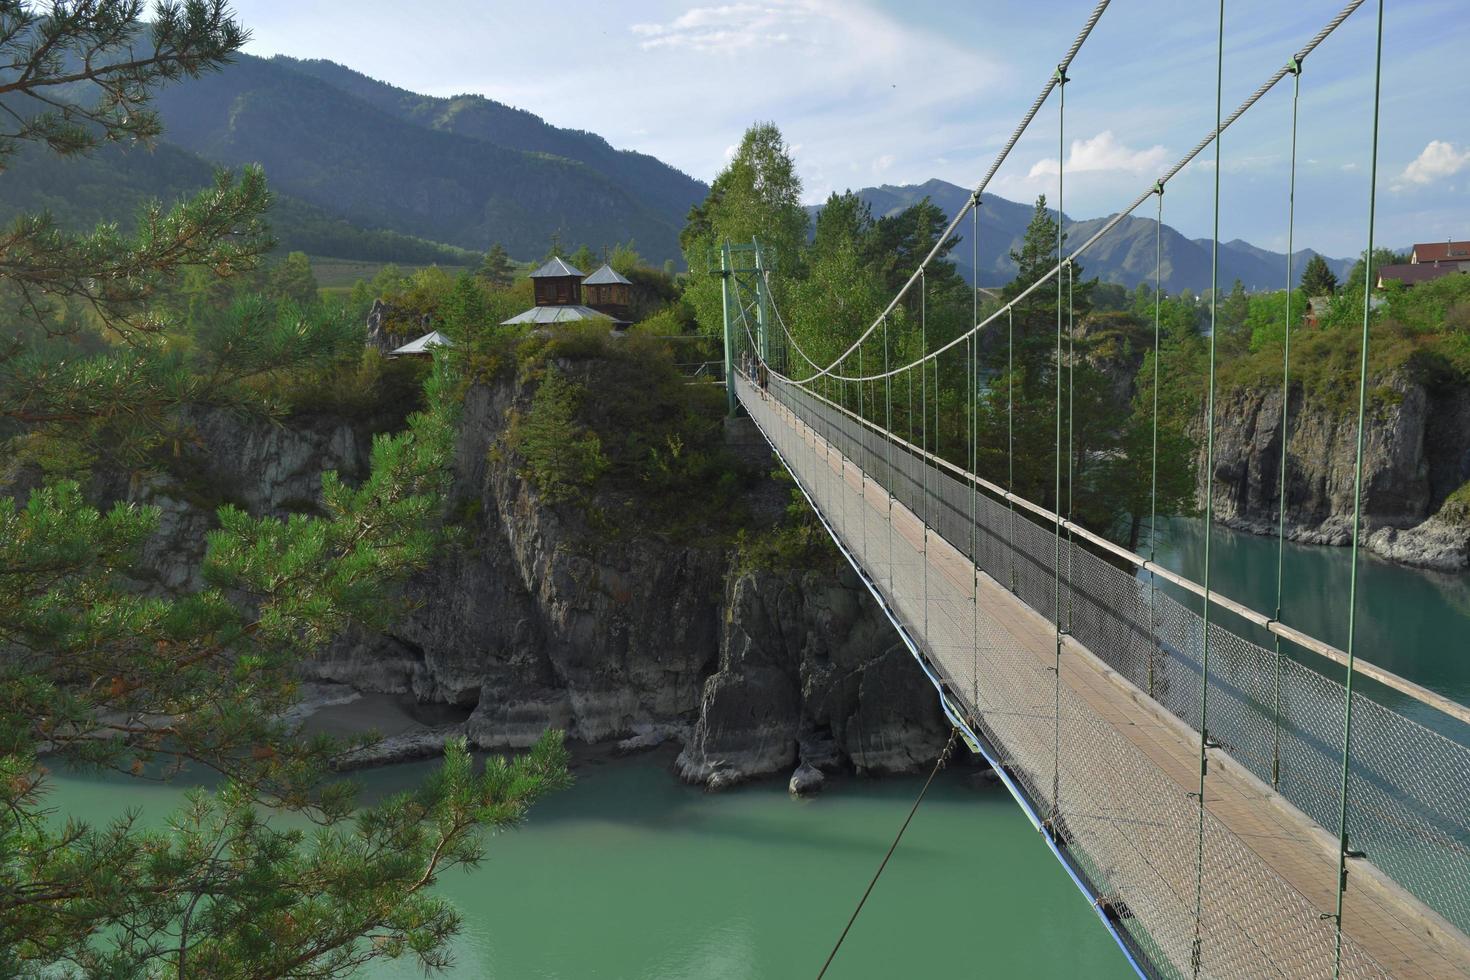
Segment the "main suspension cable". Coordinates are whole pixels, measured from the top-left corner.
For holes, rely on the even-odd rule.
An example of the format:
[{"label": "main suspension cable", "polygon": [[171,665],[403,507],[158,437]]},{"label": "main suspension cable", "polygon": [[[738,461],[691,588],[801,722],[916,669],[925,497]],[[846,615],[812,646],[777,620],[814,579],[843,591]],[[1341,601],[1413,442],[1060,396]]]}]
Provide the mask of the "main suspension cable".
[{"label": "main suspension cable", "polygon": [[[818,369],[816,373],[800,381],[786,380],[798,384],[804,384],[818,377],[832,373],[832,369],[843,362],[871,334],[879,328],[882,318],[891,314],[920,278],[929,264],[938,256],[944,244],[953,234],[965,216],[980,200],[983,193],[1058,83],[1056,77],[1052,75],[1002,148],[986,174],[975,188],[966,204],[957,212],[916,269],[884,309],[855,341],[827,367]],[[1099,0],[1059,64],[1058,70],[1064,72],[1071,64],[1109,4],[1110,0]]]},{"label": "main suspension cable", "polygon": [[[921,358],[925,360],[940,356],[986,326],[1058,275],[1067,264],[1076,260],[1126,219],[1157,191],[1157,187],[1168,183],[1289,73],[1289,64],[1277,70],[1229,115],[1223,119],[1161,177],[1124,209],[1111,217],[1083,243],[1000,309],[966,332],[933,351],[926,352]],[[1367,0],[1351,0],[1293,56],[1293,60],[1301,62]],[[833,370],[858,347],[856,342],[828,366],[803,379],[780,375],[783,381],[800,386],[824,376],[856,380],[853,376],[843,375]],[[917,361],[890,369],[895,373],[912,368]],[[947,240],[953,229],[953,222],[940,241]],[[891,311],[897,303],[896,299],[886,310]],[[875,380],[877,376],[869,376],[863,380]],[[961,213],[972,205],[967,204]]]}]

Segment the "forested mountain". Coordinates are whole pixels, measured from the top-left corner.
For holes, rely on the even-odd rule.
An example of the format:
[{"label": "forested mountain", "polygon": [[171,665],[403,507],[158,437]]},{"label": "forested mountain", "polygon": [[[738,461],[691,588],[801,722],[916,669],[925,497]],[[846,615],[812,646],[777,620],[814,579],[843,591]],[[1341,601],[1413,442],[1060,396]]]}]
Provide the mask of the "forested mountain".
[{"label": "forested mountain", "polygon": [[[211,184],[216,167],[202,158],[164,141],[150,151],[107,146],[88,156],[56,157],[31,144],[22,144],[8,160],[0,184],[0,221],[7,221],[23,213],[48,211],[64,229],[82,230],[108,220],[130,230],[145,203],[155,199],[167,205],[200,191]],[[476,260],[475,253],[394,231],[361,227],[277,189],[268,220],[282,250],[297,250],[323,256],[420,264],[469,264]]]},{"label": "forested mountain", "polygon": [[514,256],[539,256],[553,232],[565,242],[600,247],[632,239],[644,255],[657,261],[677,256],[677,236],[689,205],[703,196],[705,186],[646,156],[616,152],[598,137],[551,128],[533,117],[480,98],[435,100],[394,89],[337,66],[243,56],[221,72],[165,89],[157,99],[167,139],[212,161],[232,166],[255,162],[263,164],[273,187],[362,226],[384,228],[478,250],[501,241]]},{"label": "forested mountain", "polygon": [[597,133],[554,127],[531,112],[499,103],[480,95],[467,94],[446,98],[425,96],[381,82],[355,70],[327,60],[299,60],[277,55],[272,62],[316,77],[407,122],[512,149],[553,155],[580,162],[613,180],[637,200],[669,215],[679,229],[689,208],[704,197],[709,187],[649,154],[616,149]]},{"label": "forested mountain", "polygon": [[[1152,282],[1155,271],[1156,222],[1151,218],[1129,217],[1089,250],[1079,262],[1087,276],[1132,287],[1141,282]],[[999,285],[1012,279],[1016,270],[1008,253],[1020,245],[1032,213],[1032,206],[985,193],[980,217],[978,279],[980,285]],[[1285,256],[1238,240],[1221,243],[1219,277],[1224,289],[1239,278],[1248,290],[1280,289],[1285,281]],[[1165,223],[1162,236],[1164,287],[1172,293],[1187,288],[1200,292],[1210,287],[1210,240],[1187,238]],[[948,215],[956,213],[968,201],[970,190],[936,179],[917,185],[885,185],[856,192],[878,216],[895,213],[927,197]],[[958,231],[961,241],[950,256],[966,279],[975,280],[967,218]],[[1083,243],[1107,221],[1106,217],[1078,221],[1068,217],[1064,225],[1071,248]],[[1337,276],[1345,278],[1353,259],[1325,259]],[[1299,272],[1315,252],[1307,248],[1297,252],[1294,268]]]}]

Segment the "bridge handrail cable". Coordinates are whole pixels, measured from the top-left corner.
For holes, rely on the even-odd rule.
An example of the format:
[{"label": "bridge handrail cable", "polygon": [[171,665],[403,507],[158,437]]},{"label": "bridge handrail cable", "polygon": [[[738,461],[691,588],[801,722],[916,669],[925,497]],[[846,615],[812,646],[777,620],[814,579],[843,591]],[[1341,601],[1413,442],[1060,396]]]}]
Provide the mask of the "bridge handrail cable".
[{"label": "bridge handrail cable", "polygon": [[[1343,667],[1348,665],[1348,657],[1344,651],[1211,589],[1207,594],[1203,586],[1070,520],[910,442],[811,389],[802,387],[806,394],[881,436],[905,451],[1039,517],[1045,522],[1073,532],[1096,546],[1249,622]],[[1357,657],[1354,666],[1355,671],[1461,722],[1470,725],[1470,706],[1463,705],[1419,684]]]}]

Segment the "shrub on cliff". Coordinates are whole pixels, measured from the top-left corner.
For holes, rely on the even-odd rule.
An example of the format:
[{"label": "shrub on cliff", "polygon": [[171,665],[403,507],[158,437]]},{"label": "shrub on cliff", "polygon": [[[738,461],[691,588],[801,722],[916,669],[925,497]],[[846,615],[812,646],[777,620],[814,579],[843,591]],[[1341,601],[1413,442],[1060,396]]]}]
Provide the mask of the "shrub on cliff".
[{"label": "shrub on cliff", "polygon": [[512,414],[505,438],[506,444],[522,461],[522,473],[537,489],[546,503],[555,504],[574,498],[589,489],[609,466],[598,435],[578,420],[578,415],[587,392],[584,386],[568,380],[554,365],[546,370],[531,400],[529,412]]}]

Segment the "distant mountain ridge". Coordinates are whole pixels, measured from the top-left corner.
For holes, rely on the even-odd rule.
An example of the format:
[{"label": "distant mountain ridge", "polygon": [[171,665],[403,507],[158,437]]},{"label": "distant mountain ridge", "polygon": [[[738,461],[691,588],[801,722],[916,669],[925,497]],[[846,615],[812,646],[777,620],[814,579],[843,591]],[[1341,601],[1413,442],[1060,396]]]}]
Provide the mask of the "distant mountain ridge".
[{"label": "distant mountain ridge", "polygon": [[[1078,260],[1086,276],[1133,287],[1142,282],[1153,283],[1155,269],[1156,220],[1129,216]],[[1008,252],[1019,248],[1034,207],[986,193],[982,197],[979,231],[978,281],[981,286],[1000,285],[1012,279],[1016,271]],[[1162,232],[1162,279],[1165,290],[1174,293],[1186,288],[1199,292],[1210,288],[1211,242],[1207,239],[1189,239],[1165,223]],[[1238,239],[1220,244],[1220,280],[1226,289],[1238,278],[1251,291],[1281,289],[1285,280],[1285,254],[1262,249]],[[942,180],[933,179],[918,185],[884,185],[855,192],[871,207],[875,217],[895,213],[927,197],[950,217],[964,207],[972,191]],[[972,267],[968,220],[956,231],[962,241],[948,256],[968,280],[976,281],[976,269]],[[1078,221],[1064,216],[1064,229],[1072,246],[1080,245],[1107,222],[1110,216]],[[1344,278],[1355,260],[1324,257],[1332,271]],[[1309,258],[1319,253],[1307,248],[1294,253],[1297,279]],[[821,209],[819,205],[808,208],[814,219]]]},{"label": "distant mountain ridge", "polygon": [[[153,152],[107,148],[83,160],[58,160],[43,153],[23,151],[7,162],[0,184],[0,218],[45,207],[73,228],[111,219],[126,224],[148,198],[174,200],[208,186],[212,167],[261,163],[277,200],[270,219],[283,247],[351,259],[464,264],[496,242],[521,259],[541,256],[555,233],[566,247],[603,247],[630,240],[651,261],[681,260],[678,238],[690,208],[708,194],[708,185],[647,154],[616,149],[597,133],[554,127],[532,113],[475,94],[444,98],[416,94],[331,61],[242,55],[221,72],[167,86],[155,100],[166,130]],[[1020,245],[1033,207],[986,193],[981,216],[978,269],[971,268],[967,221],[951,258],[967,278],[995,286],[1015,275],[1007,253]],[[1154,279],[1155,221],[1130,216],[1081,260],[1086,275],[1131,286]],[[1278,289],[1284,281],[1284,256],[1239,240],[1221,244],[1220,280],[1227,285],[1239,278],[1249,290]],[[1209,286],[1210,245],[1163,226],[1163,284],[1172,292]],[[969,190],[938,179],[915,185],[882,185],[857,191],[881,217],[928,198],[951,216],[968,201]],[[1064,219],[1070,242],[1079,243],[1108,219],[1073,220]],[[1329,267],[1344,276],[1353,260],[1328,258]],[[1295,258],[1299,269],[1314,252],[1305,248]]]},{"label": "distant mountain ridge", "polygon": [[221,72],[167,87],[156,99],[168,140],[213,161],[232,166],[262,163],[272,186],[362,226],[388,229],[480,251],[499,241],[515,256],[542,255],[553,232],[569,245],[607,246],[632,238],[645,256],[657,261],[678,256],[678,235],[690,205],[704,197],[705,185],[648,156],[614,150],[598,136],[553,128],[534,116],[478,96],[438,99],[409,93],[329,62],[243,56]]}]

